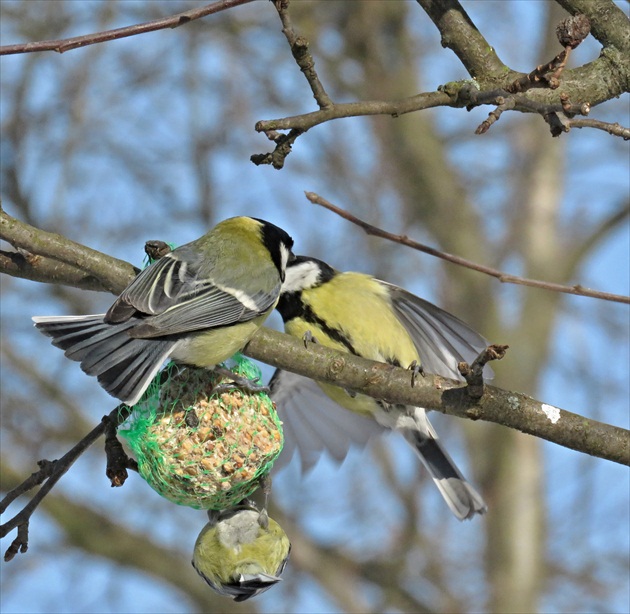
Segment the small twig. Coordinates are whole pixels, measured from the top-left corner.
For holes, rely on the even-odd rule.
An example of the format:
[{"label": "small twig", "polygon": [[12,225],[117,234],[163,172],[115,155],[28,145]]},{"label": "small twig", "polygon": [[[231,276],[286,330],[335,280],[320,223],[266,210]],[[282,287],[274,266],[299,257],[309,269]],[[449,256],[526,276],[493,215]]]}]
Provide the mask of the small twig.
[{"label": "small twig", "polygon": [[253,154],[249,159],[256,165],[270,164],[277,170],[282,169],[286,158],[290,153],[294,143],[300,135],[304,133],[304,130],[298,129],[293,129],[286,135],[281,135],[275,139],[276,145],[274,151],[264,154]]},{"label": "small twig", "polygon": [[502,113],[506,110],[514,109],[516,103],[514,98],[510,97],[506,99],[500,97],[497,99],[498,105],[491,113],[490,111],[488,118],[479,125],[475,131],[475,134],[485,134],[493,124],[498,121]]},{"label": "small twig", "polygon": [[209,5],[187,11],[168,17],[130,26],[65,39],[53,40],[7,45],[0,47],[0,55],[4,55],[48,51],[54,51],[59,53],[90,45],[168,28],[175,28],[197,19],[254,1],[252,0],[220,0]]},{"label": "small twig", "polygon": [[289,4],[289,0],[274,0],[274,5],[279,15],[283,27],[282,31],[286,38],[290,46],[292,54],[296,62],[305,76],[310,86],[314,97],[320,109],[332,107],[333,103],[320,80],[315,69],[315,63],[308,49],[309,43],[305,37],[297,35],[294,30],[288,11]]},{"label": "small twig", "polygon": [[107,416],[89,433],[61,458],[54,461],[39,461],[40,471],[33,474],[17,487],[11,490],[0,503],[0,510],[4,512],[10,503],[36,486],[42,484],[40,488],[23,509],[5,523],[0,526],[0,537],[4,537],[11,531],[17,528],[18,534],[5,554],[5,561],[11,560],[18,552],[25,552],[28,548],[28,529],[30,518],[39,505],[55,485],[81,455],[106,432],[108,421],[117,423],[126,416],[126,406],[121,405],[116,408]]},{"label": "small twig", "polygon": [[[250,159],[255,165],[270,164],[279,169],[283,167],[284,161],[297,137],[313,127],[335,119],[364,116],[381,115],[389,115],[394,117],[420,110],[442,106],[454,106],[451,97],[444,92],[436,91],[416,95],[408,98],[395,101],[367,101],[335,104],[319,110],[299,115],[276,119],[258,121],[255,126],[255,130],[265,134],[268,138],[276,143],[276,149],[270,153],[252,155]],[[279,134],[277,130],[291,130],[288,134]]]},{"label": "small twig", "polygon": [[[274,0],[274,5],[279,15],[283,27],[282,31],[288,42],[294,59],[305,76],[321,112],[334,110],[335,105],[328,95],[316,72],[314,59],[308,50],[309,43],[306,38],[297,34],[294,29],[288,12],[289,0]],[[269,164],[278,170],[283,168],[286,158],[290,153],[297,138],[308,129],[296,126],[292,126],[288,134],[284,135],[277,132],[275,127],[262,127],[263,122],[258,122],[255,129],[260,132],[264,132],[270,140],[274,141],[276,145],[273,152],[251,155],[250,160],[257,165]]]},{"label": "small twig", "polygon": [[40,469],[32,474],[21,484],[7,493],[0,503],[0,514],[3,514],[11,503],[20,496],[41,484],[52,475],[55,466],[57,462],[56,460],[51,461],[44,459],[37,462]]},{"label": "small twig", "polygon": [[625,140],[630,140],[630,129],[622,126],[618,123],[610,123],[594,119],[568,119],[567,123],[568,129],[575,128],[595,128],[604,131],[613,136],[617,136],[622,138]]},{"label": "small twig", "polygon": [[584,15],[578,14],[564,20],[557,26],[556,33],[559,41],[564,49],[549,62],[538,66],[527,75],[521,76],[505,88],[510,93],[522,93],[532,88],[541,87],[552,89],[557,89],[561,74],[567,63],[572,49],[576,48],[590,33],[590,20]]},{"label": "small twig", "polygon": [[562,108],[563,113],[568,117],[571,118],[577,115],[587,116],[590,112],[590,104],[587,102],[580,104],[575,105],[571,103],[569,95],[564,92],[560,93],[560,101]]},{"label": "small twig", "polygon": [[468,385],[466,391],[470,398],[476,400],[480,399],[483,395],[484,391],[483,369],[486,364],[491,361],[503,359],[509,347],[508,345],[490,345],[478,355],[471,365],[463,361],[458,364],[458,370],[465,379]]},{"label": "small twig", "polygon": [[623,303],[630,304],[630,297],[622,295],[613,294],[585,288],[580,285],[569,286],[526,278],[508,274],[493,268],[478,264],[460,257],[436,249],[414,241],[403,235],[397,235],[373,226],[340,208],[313,192],[305,192],[307,199],[312,203],[323,207],[335,213],[341,217],[362,228],[367,234],[380,237],[412,248],[460,266],[483,273],[496,278],[503,283],[510,283],[576,295]]},{"label": "small twig", "polygon": [[[305,131],[320,124],[336,119],[377,115],[388,115],[395,117],[421,110],[442,106],[454,106],[452,98],[449,94],[443,91],[435,91],[418,94],[407,98],[396,100],[377,100],[340,103],[328,108],[303,114],[270,120],[260,120],[255,125],[255,130],[266,134],[272,131],[298,129]],[[278,138],[274,136],[273,141]]]},{"label": "small twig", "polygon": [[507,93],[522,93],[530,89],[539,87],[552,89],[556,89],[559,85],[559,76],[566,63],[568,56],[570,50],[565,49],[549,62],[538,66],[531,72],[518,78],[506,87]]},{"label": "small twig", "polygon": [[110,416],[106,416],[102,419],[105,424],[105,450],[107,462],[106,469],[106,476],[110,479],[111,487],[119,487],[123,485],[128,477],[127,468],[138,472],[138,465],[136,460],[129,457],[125,452],[122,445],[117,437],[117,430],[120,423],[129,412],[127,411],[122,416],[118,414],[114,420]]}]

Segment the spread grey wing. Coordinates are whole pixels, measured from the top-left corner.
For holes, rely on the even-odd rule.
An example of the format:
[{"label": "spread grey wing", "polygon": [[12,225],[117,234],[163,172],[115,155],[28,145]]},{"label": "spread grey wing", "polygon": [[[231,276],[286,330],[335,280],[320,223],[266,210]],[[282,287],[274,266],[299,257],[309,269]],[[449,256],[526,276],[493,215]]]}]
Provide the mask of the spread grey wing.
[{"label": "spread grey wing", "polygon": [[194,263],[198,261],[186,246],[167,254],[142,271],[138,275],[122,293],[108,311],[105,318],[109,322],[114,323],[124,321],[137,313],[151,315],[162,313],[180,301],[182,297],[195,292],[199,265]]},{"label": "spread grey wing", "polygon": [[247,322],[272,309],[275,304],[280,288],[280,282],[273,293],[260,292],[252,296],[228,288],[222,289],[209,282],[204,282],[197,291],[180,296],[179,302],[162,313],[147,318],[130,332],[130,336],[143,338],[170,335]]},{"label": "spread grey wing", "polygon": [[208,279],[198,279],[199,261],[186,245],[169,253],[142,271],[124,291],[106,314],[105,320],[110,323],[124,322],[135,315],[148,316],[128,333],[133,337],[144,338],[178,334],[248,321],[273,308],[279,294],[281,283],[279,277],[277,284],[267,292],[261,291],[251,295],[237,289],[219,285]]},{"label": "spread grey wing", "polygon": [[[380,281],[389,290],[395,312],[410,335],[418,351],[423,369],[428,373],[462,381],[463,379],[457,368],[457,364],[463,361],[471,363],[476,359],[480,352],[488,346],[488,342],[478,333],[458,318],[436,306],[394,285]],[[484,378],[490,380],[493,376],[492,369],[487,365],[484,369]]]},{"label": "spread grey wing", "polygon": [[314,380],[284,370],[277,370],[270,382],[271,398],[276,403],[278,414],[283,423],[284,443],[283,451],[274,464],[274,471],[288,465],[297,450],[300,457],[302,472],[306,473],[316,465],[323,452],[327,452],[338,463],[342,463],[352,445],[363,446],[374,436],[383,433],[385,429],[369,417],[356,414],[338,405],[328,397]]}]

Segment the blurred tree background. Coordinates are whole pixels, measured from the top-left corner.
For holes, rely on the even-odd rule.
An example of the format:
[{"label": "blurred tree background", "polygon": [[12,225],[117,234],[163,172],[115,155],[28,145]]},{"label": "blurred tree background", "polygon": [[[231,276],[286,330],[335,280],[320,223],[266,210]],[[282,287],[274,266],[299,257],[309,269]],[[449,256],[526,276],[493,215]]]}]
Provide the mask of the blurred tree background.
[{"label": "blurred tree background", "polygon": [[[386,115],[333,121],[316,127],[298,139],[282,170],[253,165],[248,157],[274,146],[253,128],[256,121],[316,110],[311,91],[293,60],[272,2],[256,2],[181,26],[59,54],[48,52],[1,58],[2,206],[14,217],[141,266],[146,239],[186,243],[229,215],[256,215],[284,227],[296,240],[296,252],[320,257],[339,269],[365,271],[403,286],[457,314],[494,342],[512,346],[507,358],[495,366],[495,384],[602,421],[628,428],[628,306],[510,285],[363,234],[360,229],[307,202],[302,192],[311,189],[368,221],[477,262],[529,277],[629,294],[628,144],[601,131],[575,129],[554,140],[540,116],[506,112],[485,136],[473,132],[491,109],[438,108],[393,118]],[[630,607],[629,570],[630,487],[627,468],[549,444],[500,426],[434,416],[447,448],[488,500],[488,515],[460,524],[448,512],[426,474],[402,440],[394,436],[351,454],[339,470],[327,458],[305,479],[294,466],[276,476],[271,514],[285,528],[294,546],[282,583],[258,598],[239,605],[213,594],[189,564],[193,543],[206,518],[203,512],[180,508],[161,499],[134,474],[121,490],[108,487],[101,444],[86,453],[63,479],[31,522],[29,551],[2,565],[2,612],[625,612]],[[32,473],[39,458],[58,458],[113,407],[112,399],[31,327],[32,315],[100,313],[112,302],[112,296],[2,276],[2,492]],[[452,52],[441,47],[439,32],[417,2],[302,1],[290,4],[294,28],[308,39],[320,78],[335,102],[403,98],[469,76]],[[1,44],[62,38],[146,21],[200,6],[194,2],[2,0]],[[554,28],[567,14],[555,1],[461,3],[502,60],[515,71],[528,72],[560,51]],[[604,121],[628,123],[628,97],[596,107],[591,114]],[[602,46],[591,36],[572,54],[570,68],[596,59]],[[281,328],[276,314],[269,324]]]}]

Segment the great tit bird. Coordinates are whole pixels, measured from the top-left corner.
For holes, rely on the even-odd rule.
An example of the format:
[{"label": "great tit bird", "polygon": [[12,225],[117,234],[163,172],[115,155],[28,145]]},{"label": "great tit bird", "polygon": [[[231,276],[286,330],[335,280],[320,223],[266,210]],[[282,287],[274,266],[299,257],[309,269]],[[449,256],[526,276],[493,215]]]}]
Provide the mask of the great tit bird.
[{"label": "great tit bird", "polygon": [[213,589],[220,594],[233,598],[236,602],[244,601],[268,589],[279,581],[288,559],[291,547],[288,537],[278,523],[267,516],[265,511],[260,513],[252,506],[246,505],[222,511],[208,511],[209,522],[202,530],[195,544],[192,563],[196,570]]},{"label": "great tit bird", "polygon": [[[289,264],[277,308],[282,316],[287,334],[301,338],[308,334],[322,345],[369,359],[408,368],[418,365],[426,372],[461,381],[457,365],[460,361],[472,362],[487,345],[484,339],[458,318],[398,287],[362,273],[336,271],[324,262],[313,258],[298,256]],[[393,406],[365,395],[352,393],[333,385],[318,382],[284,371],[277,370],[270,383],[272,399],[276,402],[285,435],[285,449],[275,465],[283,466],[297,447],[302,458],[302,469],[311,468],[324,448],[338,461],[343,460],[352,442],[364,444],[375,432],[389,429],[400,432],[410,444],[423,462],[452,512],[461,520],[486,511],[484,500],[467,481],[441,446],[423,408],[399,405]]]},{"label": "great tit bird", "polygon": [[241,349],[254,334],[276,305],[288,262],[294,257],[291,251],[293,240],[285,231],[266,221],[248,217],[234,217],[223,221],[202,237],[168,253],[142,271],[122,293],[104,315],[34,317],[35,326],[43,333],[53,338],[53,345],[63,349],[67,357],[80,363],[83,371],[96,377],[105,390],[128,405],[136,403],[167,358],[192,366],[210,368],[228,358]]}]

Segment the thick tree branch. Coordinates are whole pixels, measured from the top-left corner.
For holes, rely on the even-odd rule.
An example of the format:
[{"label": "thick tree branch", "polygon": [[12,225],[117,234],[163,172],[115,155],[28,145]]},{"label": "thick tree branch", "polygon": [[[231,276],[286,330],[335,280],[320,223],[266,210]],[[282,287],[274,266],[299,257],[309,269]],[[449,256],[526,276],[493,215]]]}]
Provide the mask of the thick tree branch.
[{"label": "thick tree branch", "polygon": [[220,0],[209,5],[180,13],[172,16],[121,28],[64,39],[24,43],[0,46],[0,55],[5,55],[46,51],[54,51],[59,53],[86,46],[168,28],[174,28],[199,18],[254,1],[252,0]]},{"label": "thick tree branch", "polygon": [[486,81],[494,79],[503,80],[508,69],[474,24],[458,0],[416,0],[434,23],[440,32],[442,39],[442,46],[450,49],[454,52],[473,78],[482,78]]},{"label": "thick tree branch", "polygon": [[0,271],[14,277],[47,283],[52,283],[94,291],[107,291],[99,279],[82,270],[75,266],[64,263],[54,259],[40,256],[21,250],[13,252],[9,251],[0,251]]},{"label": "thick tree branch", "polygon": [[[120,293],[138,271],[127,262],[113,258],[68,239],[58,234],[44,231],[31,226],[12,217],[0,208],[0,239],[5,240],[18,250],[28,265],[19,266],[19,256],[5,252],[0,260],[0,272],[44,282],[41,267],[46,268],[53,275],[46,281],[55,283],[57,277],[69,286],[73,278],[77,281],[76,287],[89,287],[97,290],[102,289],[116,294]],[[59,261],[62,266],[56,267],[52,261]],[[26,277],[31,272],[34,277]],[[38,257],[44,257],[43,263]]]},{"label": "thick tree branch", "polygon": [[466,388],[455,382],[436,376],[421,377],[412,388],[408,370],[342,353],[311,343],[306,350],[302,341],[263,327],[244,349],[244,354],[273,366],[369,395],[392,403],[426,407],[457,417],[494,422],[581,452],[630,466],[630,432],[625,429],[595,421],[573,413],[553,407],[522,394],[486,386],[484,396],[478,401],[471,400]]},{"label": "thick tree branch", "polygon": [[496,269],[475,263],[465,259],[416,242],[403,235],[396,235],[374,226],[360,219],[348,212],[334,205],[320,196],[312,192],[305,192],[307,199],[314,204],[321,206],[335,213],[341,217],[362,228],[367,234],[380,237],[412,248],[447,261],[485,274],[494,277],[503,283],[510,283],[559,292],[623,303],[630,304],[630,297],[589,289],[580,285],[568,286],[560,284],[525,278],[505,273]]}]

